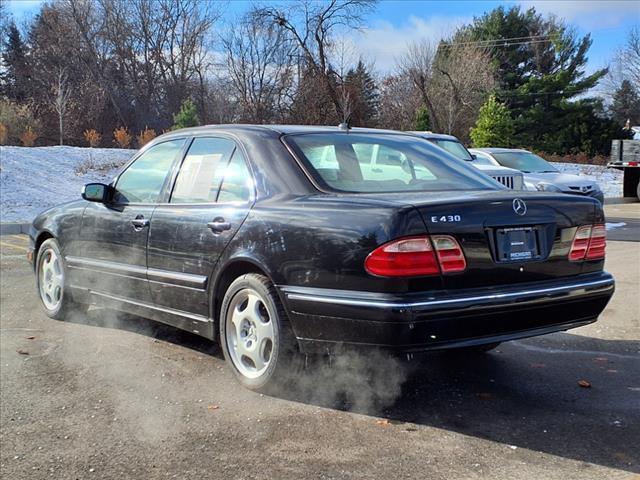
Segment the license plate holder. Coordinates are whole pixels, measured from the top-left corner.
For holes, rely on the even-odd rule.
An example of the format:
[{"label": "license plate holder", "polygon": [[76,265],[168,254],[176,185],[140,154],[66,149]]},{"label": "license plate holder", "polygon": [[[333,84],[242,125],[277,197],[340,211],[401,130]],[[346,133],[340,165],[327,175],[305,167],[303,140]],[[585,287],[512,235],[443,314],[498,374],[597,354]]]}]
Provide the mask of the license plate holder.
[{"label": "license plate holder", "polygon": [[496,247],[497,261],[502,262],[524,262],[538,259],[540,255],[538,233],[538,229],[534,227],[514,227],[512,228],[500,228],[496,229],[495,240]]}]

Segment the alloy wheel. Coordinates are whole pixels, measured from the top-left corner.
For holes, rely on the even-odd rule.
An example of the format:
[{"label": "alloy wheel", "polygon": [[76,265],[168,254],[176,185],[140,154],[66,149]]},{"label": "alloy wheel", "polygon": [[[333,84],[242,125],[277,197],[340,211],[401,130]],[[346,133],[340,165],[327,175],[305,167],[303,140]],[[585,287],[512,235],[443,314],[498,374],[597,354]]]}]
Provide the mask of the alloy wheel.
[{"label": "alloy wheel", "polygon": [[269,367],[274,349],[275,335],[272,318],[273,314],[269,311],[267,304],[258,292],[250,288],[245,288],[236,293],[229,306],[226,316],[226,334],[230,358],[237,370],[244,376],[248,378],[256,378],[261,376]]}]

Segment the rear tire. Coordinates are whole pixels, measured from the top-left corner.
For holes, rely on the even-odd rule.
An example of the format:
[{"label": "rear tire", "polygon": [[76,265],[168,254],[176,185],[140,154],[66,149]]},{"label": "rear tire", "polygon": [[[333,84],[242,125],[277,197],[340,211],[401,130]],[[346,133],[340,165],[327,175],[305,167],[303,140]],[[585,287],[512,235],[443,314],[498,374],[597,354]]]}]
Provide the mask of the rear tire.
[{"label": "rear tire", "polygon": [[243,275],[231,283],[226,292],[221,306],[219,326],[220,341],[224,356],[236,378],[244,386],[250,390],[269,393],[276,392],[295,380],[295,376],[299,371],[303,361],[298,351],[296,341],[288,321],[287,315],[271,282],[263,275],[252,273]]},{"label": "rear tire", "polygon": [[36,262],[36,281],[39,297],[45,310],[46,315],[55,319],[61,320],[73,312],[83,313],[87,311],[88,305],[78,303],[73,300],[72,296],[67,287],[67,270],[63,255],[61,253],[58,242],[53,237],[43,242],[38,251]]}]

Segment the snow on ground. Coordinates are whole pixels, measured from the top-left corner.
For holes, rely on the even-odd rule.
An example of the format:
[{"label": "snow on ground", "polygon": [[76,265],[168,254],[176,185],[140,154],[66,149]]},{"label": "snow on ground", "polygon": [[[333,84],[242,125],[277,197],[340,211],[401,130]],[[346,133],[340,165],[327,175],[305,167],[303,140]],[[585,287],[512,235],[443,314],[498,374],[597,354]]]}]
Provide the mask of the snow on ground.
[{"label": "snow on ground", "polygon": [[[54,205],[79,198],[81,189],[84,184],[94,181],[108,183],[113,177],[117,169],[133,155],[134,150],[72,147],[59,146],[53,147],[10,147],[0,146],[0,217],[3,222],[16,221],[30,221],[40,212]],[[560,163],[553,164],[563,172],[582,176],[597,181],[605,193],[606,197],[622,197],[622,172],[601,166]]]},{"label": "snow on ground", "polygon": [[58,146],[54,147],[18,147],[0,146],[0,217],[2,222],[21,221],[29,222],[41,211],[58,204],[80,198],[81,186],[92,181],[107,183],[111,181],[117,169],[133,155],[134,150]]},{"label": "snow on ground", "polygon": [[563,173],[577,175],[586,179],[592,180],[597,182],[604,193],[605,197],[622,197],[623,191],[623,172],[615,169],[609,169],[604,166],[596,165],[589,165],[570,163],[554,163],[552,164]]}]

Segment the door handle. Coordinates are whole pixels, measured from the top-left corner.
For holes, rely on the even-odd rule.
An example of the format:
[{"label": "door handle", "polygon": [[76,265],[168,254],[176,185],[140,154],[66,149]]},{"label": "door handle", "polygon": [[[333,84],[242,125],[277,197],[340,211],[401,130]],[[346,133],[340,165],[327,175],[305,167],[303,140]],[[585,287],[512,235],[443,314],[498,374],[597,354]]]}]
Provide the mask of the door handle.
[{"label": "door handle", "polygon": [[131,224],[132,224],[135,230],[140,230],[144,228],[144,227],[148,227],[150,223],[148,219],[145,219],[143,215],[137,215],[135,219],[131,220]]},{"label": "door handle", "polygon": [[207,227],[211,229],[213,233],[221,233],[224,231],[231,229],[231,225],[228,221],[227,223],[224,218],[219,217],[210,222],[207,223]]}]

